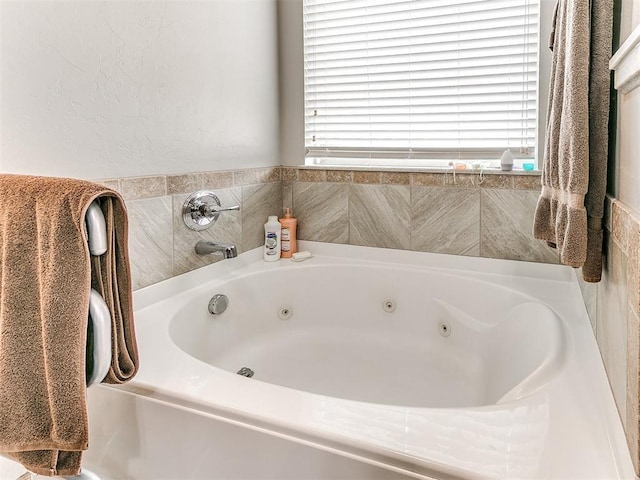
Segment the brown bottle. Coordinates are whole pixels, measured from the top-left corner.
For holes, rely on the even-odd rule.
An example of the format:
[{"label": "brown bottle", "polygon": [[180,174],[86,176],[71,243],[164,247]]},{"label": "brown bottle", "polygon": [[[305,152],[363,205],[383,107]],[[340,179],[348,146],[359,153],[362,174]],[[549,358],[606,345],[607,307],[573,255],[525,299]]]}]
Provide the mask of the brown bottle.
[{"label": "brown bottle", "polygon": [[286,208],[285,214],[283,218],[279,219],[282,228],[281,235],[281,258],[291,258],[292,254],[297,252],[297,242],[296,237],[297,223],[297,219],[291,216],[289,208]]}]

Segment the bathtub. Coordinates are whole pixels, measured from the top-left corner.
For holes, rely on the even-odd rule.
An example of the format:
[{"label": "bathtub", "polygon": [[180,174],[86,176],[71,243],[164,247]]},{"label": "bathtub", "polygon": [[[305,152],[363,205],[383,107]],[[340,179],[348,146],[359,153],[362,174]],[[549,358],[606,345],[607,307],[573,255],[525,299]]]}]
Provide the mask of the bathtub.
[{"label": "bathtub", "polygon": [[[120,387],[100,386],[89,390],[91,441],[84,461],[105,479],[304,478],[395,478],[474,479],[635,478],[621,426],[573,270],[560,266],[306,242],[300,247],[314,253],[310,260],[265,263],[260,248],[135,292],[135,309],[141,368],[134,380]],[[212,316],[206,306],[216,293],[228,296],[227,311]],[[244,367],[255,374],[251,378],[236,373]]]}]

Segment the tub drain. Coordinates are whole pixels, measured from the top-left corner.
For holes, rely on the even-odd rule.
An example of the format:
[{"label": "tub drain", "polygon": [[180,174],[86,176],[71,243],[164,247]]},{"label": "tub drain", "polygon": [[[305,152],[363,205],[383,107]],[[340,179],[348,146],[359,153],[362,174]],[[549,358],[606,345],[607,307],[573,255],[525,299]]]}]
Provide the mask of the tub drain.
[{"label": "tub drain", "polygon": [[247,367],[243,367],[235,373],[237,373],[239,375],[249,378],[253,377],[254,373],[255,372],[251,369]]},{"label": "tub drain", "polygon": [[216,294],[210,299],[208,306],[208,311],[213,315],[219,315],[223,313],[227,309],[229,301],[227,296],[223,294]]}]

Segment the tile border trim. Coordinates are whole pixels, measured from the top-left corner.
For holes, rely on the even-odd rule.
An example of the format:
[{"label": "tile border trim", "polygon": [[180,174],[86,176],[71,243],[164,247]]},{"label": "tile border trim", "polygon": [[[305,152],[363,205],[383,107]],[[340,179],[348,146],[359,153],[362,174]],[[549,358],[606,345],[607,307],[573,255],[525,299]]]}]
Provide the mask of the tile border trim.
[{"label": "tile border trim", "polygon": [[125,200],[133,200],[179,194],[191,193],[198,190],[227,188],[258,184],[282,182],[282,170],[280,166],[269,167],[231,170],[219,170],[178,174],[117,178],[96,180],[96,182],[119,191]]},{"label": "tile border trim", "polygon": [[215,189],[278,182],[319,182],[365,184],[468,187],[526,190],[540,190],[540,172],[508,172],[493,171],[487,172],[446,170],[440,169],[416,171],[407,171],[388,169],[359,169],[273,166],[244,169],[231,169],[177,174],[101,179],[95,181],[121,193],[126,200],[131,200],[194,192],[201,189]]}]

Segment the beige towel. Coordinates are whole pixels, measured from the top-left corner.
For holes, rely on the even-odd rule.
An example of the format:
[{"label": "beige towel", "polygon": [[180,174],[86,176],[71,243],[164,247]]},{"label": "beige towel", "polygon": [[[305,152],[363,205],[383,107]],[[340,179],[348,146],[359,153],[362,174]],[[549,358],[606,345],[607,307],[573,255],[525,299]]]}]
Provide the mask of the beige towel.
[{"label": "beige towel", "polygon": [[[131,287],[127,248],[127,218],[123,201],[116,192],[99,185],[79,180],[11,175],[0,175],[0,451],[21,462],[27,469],[42,475],[75,475],[79,473],[82,451],[88,448],[88,431],[86,405],[85,355],[89,296],[91,285],[101,293],[112,314],[112,367],[105,382],[120,383],[133,377],[137,370],[137,351],[133,324]],[[93,262],[94,276],[93,280],[84,222],[87,206],[98,196],[107,221],[108,252]]]},{"label": "beige towel", "polygon": [[602,222],[606,184],[610,76],[608,61],[611,55],[613,0],[558,0],[554,14],[553,38],[550,43],[553,49],[549,105],[546,132],[541,195],[536,208],[533,231],[534,237],[543,240],[559,249],[561,263],[575,267],[582,267],[585,281],[598,282],[601,276],[602,260]]}]

